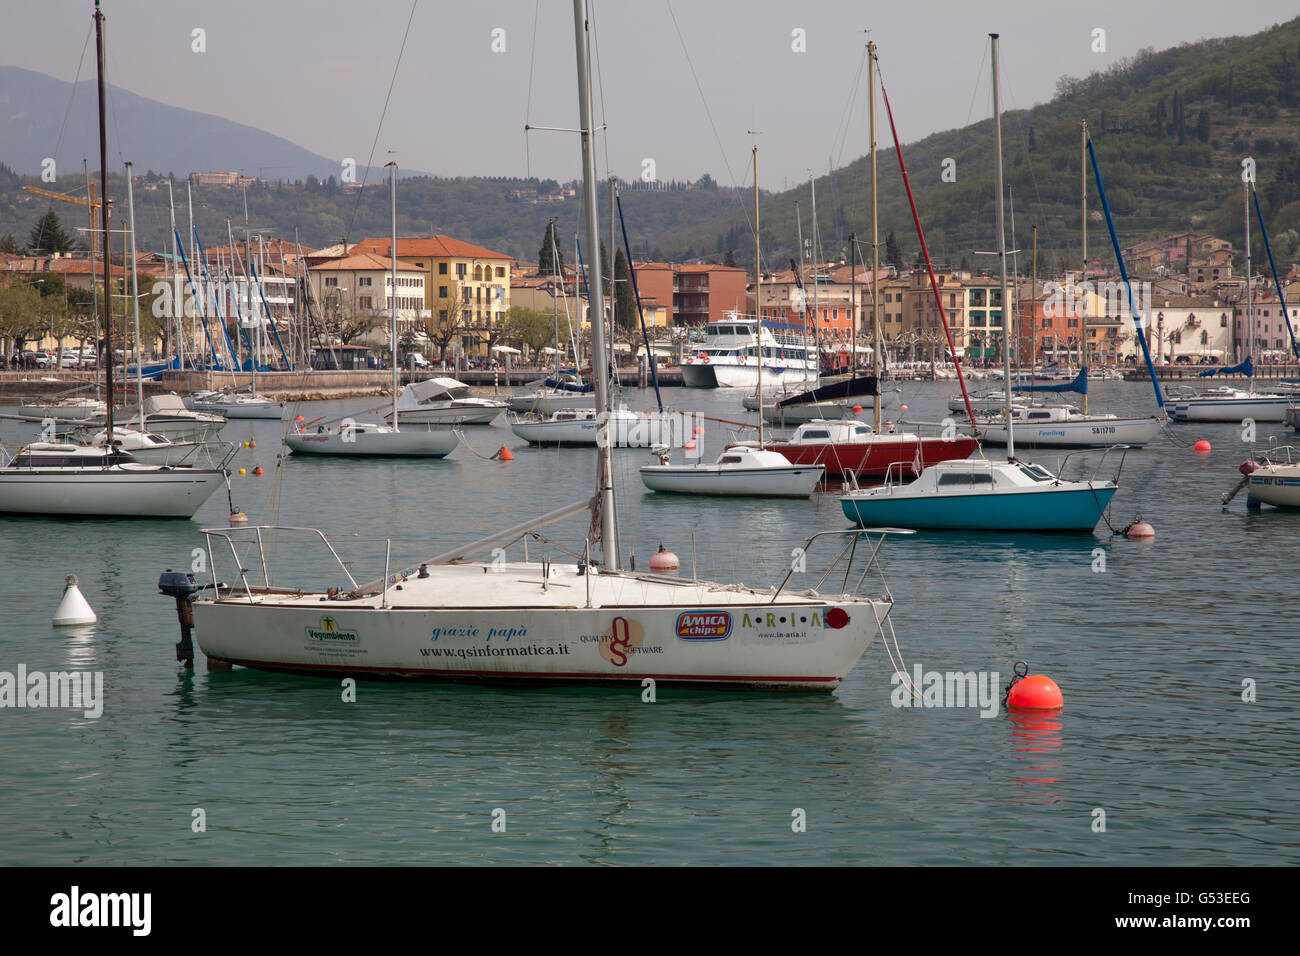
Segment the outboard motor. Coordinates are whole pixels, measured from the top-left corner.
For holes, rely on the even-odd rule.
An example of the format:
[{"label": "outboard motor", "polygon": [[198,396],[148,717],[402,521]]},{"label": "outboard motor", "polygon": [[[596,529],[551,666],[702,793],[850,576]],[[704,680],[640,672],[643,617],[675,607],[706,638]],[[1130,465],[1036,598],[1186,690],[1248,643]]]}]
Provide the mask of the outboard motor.
[{"label": "outboard motor", "polygon": [[192,668],[194,654],[191,634],[193,625],[192,602],[193,595],[201,590],[191,573],[167,569],[160,576],[158,587],[160,592],[175,599],[177,613],[181,631],[181,640],[176,645],[176,659],[188,668]]}]

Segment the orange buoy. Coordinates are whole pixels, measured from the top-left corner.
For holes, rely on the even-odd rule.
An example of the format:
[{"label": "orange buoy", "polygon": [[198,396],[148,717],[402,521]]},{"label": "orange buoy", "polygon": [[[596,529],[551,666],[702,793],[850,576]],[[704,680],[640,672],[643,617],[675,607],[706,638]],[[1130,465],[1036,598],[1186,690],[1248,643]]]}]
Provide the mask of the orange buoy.
[{"label": "orange buoy", "polygon": [[229,520],[230,524],[243,523],[248,523],[248,518],[243,512],[235,512],[230,515]]},{"label": "orange buoy", "polygon": [[1131,539],[1151,539],[1155,537],[1155,533],[1154,529],[1149,523],[1138,520],[1129,526],[1127,533],[1127,537]]},{"label": "orange buoy", "polygon": [[650,566],[651,570],[660,571],[677,571],[680,567],[680,562],[678,557],[675,553],[667,551],[661,543],[658,551],[650,560]]},{"label": "orange buoy", "polygon": [[301,422],[305,420],[304,416],[300,415],[296,416],[294,420],[298,422]]},{"label": "orange buoy", "polygon": [[253,475],[260,476],[264,474],[264,470],[260,465],[254,468]]},{"label": "orange buoy", "polygon": [[1196,442],[1194,446],[1194,451],[1199,454],[1207,454],[1211,451],[1212,445],[1206,440],[1203,439]]},{"label": "orange buoy", "polygon": [[507,447],[503,445],[499,450],[496,456],[499,461],[511,461],[515,460],[513,455]]},{"label": "orange buoy", "polygon": [[862,405],[854,405],[852,411],[856,414],[860,414],[863,410]]},{"label": "orange buoy", "polygon": [[900,410],[903,411],[907,411],[909,407],[905,404],[901,404],[903,405],[900,405]]},{"label": "orange buoy", "polygon": [[257,445],[255,439],[250,439],[247,446],[251,449],[256,449]]},{"label": "orange buoy", "polygon": [[695,450],[696,446],[695,442],[691,441],[688,441],[684,443],[683,447],[685,451],[691,451]]},{"label": "orange buoy", "polygon": [[1042,711],[1059,710],[1063,708],[1063,695],[1058,685],[1050,678],[1044,675],[1029,675],[1015,681],[1009,691],[1007,701],[1008,709]]}]

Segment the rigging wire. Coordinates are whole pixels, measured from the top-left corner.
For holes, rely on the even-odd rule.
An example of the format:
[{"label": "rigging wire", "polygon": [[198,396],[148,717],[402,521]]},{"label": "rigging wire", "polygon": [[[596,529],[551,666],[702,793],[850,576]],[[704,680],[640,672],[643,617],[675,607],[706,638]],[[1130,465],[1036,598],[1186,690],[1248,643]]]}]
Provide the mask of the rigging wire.
[{"label": "rigging wire", "polygon": [[664,0],[666,5],[682,50],[708,120],[734,192],[734,197],[752,234],[755,230],[755,224],[750,218],[748,206],[742,198],[735,174],[728,158],[706,97],[670,0]]},{"label": "rigging wire", "polygon": [[534,87],[534,73],[540,5],[540,0],[535,0],[535,6],[532,38],[530,50],[529,77],[525,121],[525,145],[526,177],[531,180],[531,161],[530,138],[528,134],[531,123],[531,112]]},{"label": "rigging wire", "polygon": [[93,24],[88,28],[87,33],[72,86],[69,93],[69,99],[56,144],[54,155],[56,163],[56,168],[65,136],[74,102],[81,71],[84,65],[86,53],[90,39],[93,33],[94,28]]},{"label": "rigging wire", "polygon": [[[415,13],[420,0],[412,0],[412,6],[397,59],[394,66],[384,105],[376,130],[363,176],[361,187],[357,192],[351,217],[344,238],[344,243],[346,247],[346,236],[352,232],[356,217],[374,156],[378,141],[390,102],[397,75],[407,42]],[[389,251],[395,255],[396,249]]]}]

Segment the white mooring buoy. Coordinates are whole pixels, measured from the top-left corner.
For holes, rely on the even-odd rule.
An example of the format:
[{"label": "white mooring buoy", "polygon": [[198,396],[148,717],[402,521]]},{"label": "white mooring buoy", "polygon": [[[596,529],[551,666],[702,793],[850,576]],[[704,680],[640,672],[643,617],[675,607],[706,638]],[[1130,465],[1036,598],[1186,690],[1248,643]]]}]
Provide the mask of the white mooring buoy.
[{"label": "white mooring buoy", "polygon": [[79,589],[77,575],[69,574],[66,578],[65,592],[53,619],[54,626],[77,626],[97,623],[97,616]]}]

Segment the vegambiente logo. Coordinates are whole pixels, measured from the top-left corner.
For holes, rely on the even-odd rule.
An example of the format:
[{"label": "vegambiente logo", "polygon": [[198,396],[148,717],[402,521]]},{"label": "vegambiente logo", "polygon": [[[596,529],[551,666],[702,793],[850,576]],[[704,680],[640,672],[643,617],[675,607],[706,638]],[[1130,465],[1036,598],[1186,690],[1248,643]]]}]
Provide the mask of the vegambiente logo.
[{"label": "vegambiente logo", "polygon": [[151,893],[84,893],[74,884],[68,893],[56,893],[51,898],[50,925],[57,928],[102,927],[130,927],[135,936],[148,936],[151,931]]},{"label": "vegambiente logo", "polygon": [[895,689],[891,693],[891,702],[894,707],[955,708],[979,707],[981,718],[991,718],[998,714],[1000,696],[998,672],[923,671],[921,664],[916,664],[910,677],[895,671],[890,680]]},{"label": "vegambiente logo", "polygon": [[86,718],[98,719],[103,713],[103,672],[64,671],[54,672],[28,671],[25,664],[19,664],[15,672],[0,669],[0,708],[67,709],[81,709]]}]

